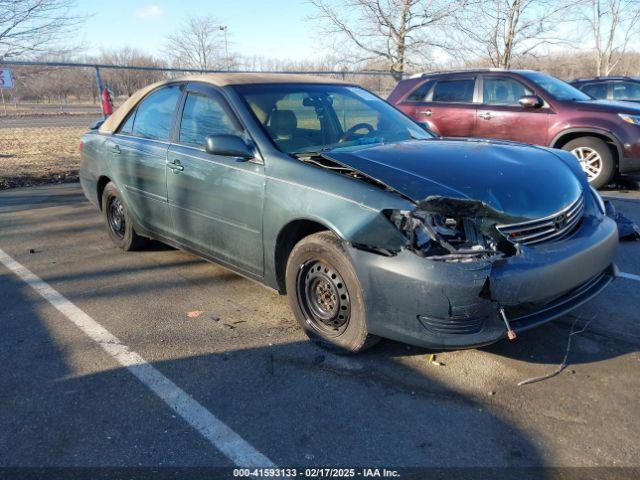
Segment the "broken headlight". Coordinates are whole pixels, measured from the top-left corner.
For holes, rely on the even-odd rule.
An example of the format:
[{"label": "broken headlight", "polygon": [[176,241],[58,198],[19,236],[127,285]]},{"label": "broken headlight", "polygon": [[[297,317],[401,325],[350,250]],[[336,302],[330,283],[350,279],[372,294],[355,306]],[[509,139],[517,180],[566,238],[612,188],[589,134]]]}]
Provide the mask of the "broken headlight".
[{"label": "broken headlight", "polygon": [[407,212],[401,212],[395,211],[390,219],[408,238],[413,251],[421,256],[438,258],[444,260],[461,261],[487,258],[505,253],[500,250],[500,234],[496,231],[496,237],[483,233],[479,227],[480,222],[476,219],[461,217],[456,218],[434,213],[421,211]]}]

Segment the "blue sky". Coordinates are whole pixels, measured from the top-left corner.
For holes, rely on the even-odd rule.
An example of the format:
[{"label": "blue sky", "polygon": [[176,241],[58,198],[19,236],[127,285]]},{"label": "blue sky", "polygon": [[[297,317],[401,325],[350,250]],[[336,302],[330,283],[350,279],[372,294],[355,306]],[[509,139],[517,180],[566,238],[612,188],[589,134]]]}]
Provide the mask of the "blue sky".
[{"label": "blue sky", "polygon": [[228,26],[229,50],[248,56],[257,55],[273,58],[287,58],[295,60],[315,59],[329,53],[317,45],[318,39],[311,23],[306,19],[314,10],[305,0],[241,0],[231,1],[209,0],[162,0],[148,1],[104,0],[100,1],[80,0],[77,4],[81,14],[91,15],[77,37],[87,49],[88,54],[98,53],[102,49],[115,49],[126,45],[160,56],[166,34],[175,31],[179,23],[191,15],[211,15],[219,19],[221,23]]}]

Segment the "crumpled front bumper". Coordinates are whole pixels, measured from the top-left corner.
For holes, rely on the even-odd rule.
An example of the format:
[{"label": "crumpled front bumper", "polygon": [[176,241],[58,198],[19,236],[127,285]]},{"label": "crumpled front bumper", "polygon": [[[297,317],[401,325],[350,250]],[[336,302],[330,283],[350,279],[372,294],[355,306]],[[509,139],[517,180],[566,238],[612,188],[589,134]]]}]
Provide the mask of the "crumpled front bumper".
[{"label": "crumpled front bumper", "polygon": [[578,230],[569,238],[522,248],[519,254],[498,260],[454,263],[423,258],[405,249],[394,256],[389,257],[347,246],[363,290],[369,331],[374,334],[406,343],[431,348],[467,348],[490,344],[507,336],[505,324],[498,314],[498,307],[502,306],[516,332],[537,326],[567,313],[601,292],[615,277],[614,257],[618,242],[616,225],[610,218],[587,215]]}]

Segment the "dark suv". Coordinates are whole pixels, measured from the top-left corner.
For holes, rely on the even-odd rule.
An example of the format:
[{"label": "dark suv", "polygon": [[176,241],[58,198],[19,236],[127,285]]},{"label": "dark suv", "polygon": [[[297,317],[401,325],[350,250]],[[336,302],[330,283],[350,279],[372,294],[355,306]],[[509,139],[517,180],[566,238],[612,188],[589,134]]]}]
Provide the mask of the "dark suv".
[{"label": "dark suv", "polygon": [[595,99],[603,100],[624,101],[640,102],[640,77],[611,77],[580,78],[570,82],[574,86]]},{"label": "dark suv", "polygon": [[631,103],[598,101],[559,79],[539,72],[520,70],[476,70],[425,74],[400,81],[387,100],[437,134],[446,137],[477,137],[503,139],[564,149],[573,153],[579,160],[591,184],[598,188],[610,182],[615,174],[640,171],[640,107]]}]

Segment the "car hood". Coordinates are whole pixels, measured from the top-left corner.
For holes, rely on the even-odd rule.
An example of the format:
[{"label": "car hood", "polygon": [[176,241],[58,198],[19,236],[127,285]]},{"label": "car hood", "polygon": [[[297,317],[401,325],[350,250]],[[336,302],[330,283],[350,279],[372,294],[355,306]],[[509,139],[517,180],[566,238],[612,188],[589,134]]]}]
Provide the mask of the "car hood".
[{"label": "car hood", "polygon": [[588,101],[576,101],[571,103],[576,105],[578,109],[585,111],[616,113],[625,113],[637,115],[640,115],[640,106],[632,102],[620,101],[594,100]]},{"label": "car hood", "polygon": [[362,148],[357,147],[337,149],[324,153],[323,157],[350,168],[389,187],[417,204],[431,197],[448,197],[456,199],[480,201],[514,220],[525,220],[538,218],[553,214],[576,199],[583,190],[582,184],[565,160],[548,149],[514,143],[469,139],[433,139],[395,143]]}]

